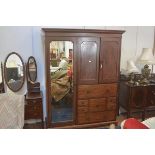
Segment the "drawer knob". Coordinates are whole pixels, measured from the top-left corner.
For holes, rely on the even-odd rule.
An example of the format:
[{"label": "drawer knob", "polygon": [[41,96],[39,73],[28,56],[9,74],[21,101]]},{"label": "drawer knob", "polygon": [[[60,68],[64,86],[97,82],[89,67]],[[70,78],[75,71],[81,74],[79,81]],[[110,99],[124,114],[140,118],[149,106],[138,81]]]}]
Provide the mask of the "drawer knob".
[{"label": "drawer knob", "polygon": [[33,103],[36,103],[36,100],[33,100]]},{"label": "drawer knob", "polygon": [[85,92],[88,94],[91,92],[89,91]]}]

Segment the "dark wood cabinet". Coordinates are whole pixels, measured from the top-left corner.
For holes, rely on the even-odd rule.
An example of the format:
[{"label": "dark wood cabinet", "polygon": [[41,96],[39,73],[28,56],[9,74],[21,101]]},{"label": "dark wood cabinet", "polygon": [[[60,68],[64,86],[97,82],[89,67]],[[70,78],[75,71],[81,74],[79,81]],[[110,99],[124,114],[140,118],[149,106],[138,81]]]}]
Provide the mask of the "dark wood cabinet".
[{"label": "dark wood cabinet", "polygon": [[[116,118],[118,103],[118,88],[120,68],[121,42],[122,35],[125,31],[109,30],[98,30],[64,29],[43,29],[45,36],[45,51],[46,73],[46,85],[47,119],[47,125],[49,128],[54,127],[79,128],[94,127],[112,123],[116,123]],[[53,104],[53,100],[51,94],[51,75],[50,70],[51,66],[50,49],[52,41],[64,41],[72,41],[73,45],[73,58],[72,62],[74,63],[73,75],[72,80],[73,78],[73,93],[74,97],[73,104],[73,112],[74,119],[72,121],[55,123],[52,122],[52,117],[54,117],[54,111],[52,107],[57,106]]]},{"label": "dark wood cabinet", "polygon": [[132,117],[132,113],[135,112],[140,112],[141,114],[141,118],[144,120],[147,116],[147,111],[154,111],[155,109],[155,85],[153,84],[152,84],[145,86],[135,86],[131,85],[126,82],[122,82],[120,86],[120,91],[119,102],[120,106],[124,108],[127,112],[127,118]]},{"label": "dark wood cabinet", "polygon": [[42,97],[42,93],[40,92],[41,93],[37,93],[31,94],[27,93],[25,96],[25,120],[36,119],[40,119],[42,122],[42,126],[44,126],[43,121],[43,110]]}]

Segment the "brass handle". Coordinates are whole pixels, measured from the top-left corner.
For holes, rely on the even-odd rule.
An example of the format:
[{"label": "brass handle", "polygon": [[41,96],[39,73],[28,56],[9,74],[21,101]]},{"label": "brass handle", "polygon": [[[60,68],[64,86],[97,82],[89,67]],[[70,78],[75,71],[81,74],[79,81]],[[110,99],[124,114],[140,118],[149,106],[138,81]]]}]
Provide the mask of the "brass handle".
[{"label": "brass handle", "polygon": [[34,100],[33,99],[33,103],[36,103],[38,101]]},{"label": "brass handle", "polygon": [[103,67],[102,63],[101,65],[100,63],[100,69],[104,68]]},{"label": "brass handle", "polygon": [[91,93],[89,92],[91,91],[86,91],[87,94]]},{"label": "brass handle", "polygon": [[81,105],[85,105],[85,102],[81,102]]}]

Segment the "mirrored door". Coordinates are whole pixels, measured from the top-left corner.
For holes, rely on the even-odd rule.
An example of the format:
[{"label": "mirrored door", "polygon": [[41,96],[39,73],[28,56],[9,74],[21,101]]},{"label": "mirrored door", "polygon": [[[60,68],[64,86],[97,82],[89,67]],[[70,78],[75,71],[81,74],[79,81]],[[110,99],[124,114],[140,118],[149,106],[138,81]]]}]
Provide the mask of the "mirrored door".
[{"label": "mirrored door", "polygon": [[59,123],[72,122],[73,120],[73,111],[74,105],[73,107],[74,97],[73,78],[73,52],[73,42],[69,41],[52,41],[50,44],[50,68],[51,88],[51,93],[51,119],[52,123]]}]

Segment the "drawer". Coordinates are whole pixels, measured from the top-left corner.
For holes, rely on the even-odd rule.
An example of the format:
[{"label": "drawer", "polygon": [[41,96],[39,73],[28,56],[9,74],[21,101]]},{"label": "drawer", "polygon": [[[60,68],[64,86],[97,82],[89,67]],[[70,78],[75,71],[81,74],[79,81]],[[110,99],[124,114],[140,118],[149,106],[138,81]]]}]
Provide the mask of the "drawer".
[{"label": "drawer", "polygon": [[114,111],[106,111],[102,112],[92,112],[80,114],[78,114],[78,124],[91,123],[106,122],[111,121],[115,121],[116,119],[116,112]]},{"label": "drawer", "polygon": [[78,88],[78,98],[81,99],[97,98],[100,98],[112,96],[116,96],[117,90],[117,84],[100,84],[98,85],[80,85]]},{"label": "drawer", "polygon": [[30,111],[42,111],[42,105],[41,104],[31,105],[27,104],[29,105],[25,105],[25,110]]},{"label": "drawer", "polygon": [[104,111],[105,118],[104,116],[105,120],[103,121],[115,121],[116,119],[116,111],[106,111],[105,113]]},{"label": "drawer", "polygon": [[103,112],[95,112],[89,113],[89,121],[90,123],[101,122],[115,121],[116,119],[116,112],[114,111],[107,111]]},{"label": "drawer", "polygon": [[38,104],[42,103],[42,100],[40,99],[36,100],[26,100],[27,104]]},{"label": "drawer", "polygon": [[105,111],[106,109],[106,98],[102,98],[98,99],[90,99],[89,102],[89,111],[92,112]]},{"label": "drawer", "polygon": [[39,112],[29,111],[26,113],[25,114],[25,120],[30,119],[42,119],[42,113]]},{"label": "drawer", "polygon": [[81,114],[78,114],[78,124],[82,124],[89,123],[89,113],[85,113]]},{"label": "drawer", "polygon": [[29,105],[25,105],[25,119],[42,119],[43,112],[42,111],[42,105],[40,104],[33,105],[29,104],[31,105],[27,104]]},{"label": "drawer", "polygon": [[88,110],[88,107],[84,107],[86,106],[82,107],[78,107],[78,114],[82,114],[83,113],[88,112],[89,108]]},{"label": "drawer", "polygon": [[105,117],[104,112],[90,112],[89,115],[89,123],[93,123],[105,121]]},{"label": "drawer", "polygon": [[147,106],[155,106],[155,87],[151,86],[148,88],[147,104]]},{"label": "drawer", "polygon": [[88,106],[88,100],[78,100],[78,106]]},{"label": "drawer", "polygon": [[107,98],[107,110],[115,110],[116,108],[116,97],[111,97]]}]

